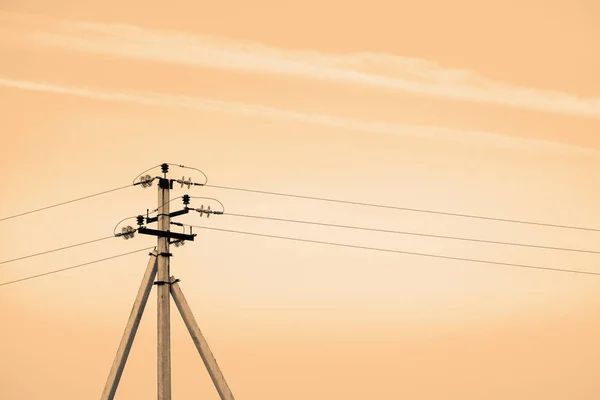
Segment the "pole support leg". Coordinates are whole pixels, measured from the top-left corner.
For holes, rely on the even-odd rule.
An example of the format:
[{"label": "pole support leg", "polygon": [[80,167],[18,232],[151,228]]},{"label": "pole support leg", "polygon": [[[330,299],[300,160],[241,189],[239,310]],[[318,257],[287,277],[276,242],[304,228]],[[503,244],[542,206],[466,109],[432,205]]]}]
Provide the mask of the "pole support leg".
[{"label": "pole support leg", "polygon": [[221,400],[235,400],[233,395],[209,347],[208,343],[201,332],[199,327],[187,302],[179,285],[178,280],[171,276],[170,280],[171,294],[198,351],[219,394]]},{"label": "pole support leg", "polygon": [[114,361],[105,385],[101,398],[101,400],[113,400],[115,395],[126,363],[138,329],[157,272],[157,251],[155,250],[151,255],[133,306]]}]

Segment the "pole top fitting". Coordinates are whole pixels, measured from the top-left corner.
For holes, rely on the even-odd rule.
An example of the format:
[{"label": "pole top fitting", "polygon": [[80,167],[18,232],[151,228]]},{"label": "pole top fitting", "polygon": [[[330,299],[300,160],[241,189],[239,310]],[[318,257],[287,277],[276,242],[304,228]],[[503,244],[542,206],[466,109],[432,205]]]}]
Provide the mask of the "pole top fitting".
[{"label": "pole top fitting", "polygon": [[166,174],[168,172],[169,168],[169,164],[165,163],[163,163],[162,165],[161,163],[162,172]]}]

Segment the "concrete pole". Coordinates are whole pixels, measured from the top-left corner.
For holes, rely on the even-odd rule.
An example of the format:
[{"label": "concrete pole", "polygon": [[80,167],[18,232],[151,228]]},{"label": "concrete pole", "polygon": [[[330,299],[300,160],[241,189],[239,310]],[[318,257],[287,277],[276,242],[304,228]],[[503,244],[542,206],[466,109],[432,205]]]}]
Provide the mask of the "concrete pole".
[{"label": "concrete pole", "polygon": [[133,306],[121,341],[100,400],[113,400],[132,346],[137,331],[157,272],[157,251],[155,250],[151,255],[141,284]]},{"label": "concrete pole", "polygon": [[[165,237],[158,237],[157,303],[157,336],[158,346],[157,350],[158,360],[157,369],[158,377],[158,400],[171,400],[171,364],[170,341],[170,291],[169,278],[170,274],[169,243],[169,238]],[[165,178],[159,180],[158,199],[158,230],[166,231],[170,230],[169,204],[170,198],[170,183],[166,176],[166,171],[163,169],[165,173]]]},{"label": "concrete pole", "polygon": [[207,342],[201,332],[199,327],[187,302],[180,287],[174,277],[171,277],[171,292],[175,303],[193,340],[215,386],[219,394],[221,400],[235,400],[233,395],[211,351]]}]

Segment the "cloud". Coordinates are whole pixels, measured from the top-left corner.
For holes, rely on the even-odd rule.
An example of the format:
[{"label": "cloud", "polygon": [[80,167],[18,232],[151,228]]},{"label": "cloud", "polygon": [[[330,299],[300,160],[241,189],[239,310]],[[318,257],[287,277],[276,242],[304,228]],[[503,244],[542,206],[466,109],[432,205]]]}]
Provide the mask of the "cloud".
[{"label": "cloud", "polygon": [[371,121],[346,118],[325,114],[305,113],[260,105],[229,102],[205,98],[149,92],[111,91],[72,87],[55,84],[16,80],[0,78],[0,86],[31,91],[73,96],[102,101],[131,103],[141,105],[226,113],[240,116],[264,118],[360,132],[373,133],[440,140],[444,139],[462,142],[471,145],[484,145],[510,149],[523,150],[575,151],[581,155],[585,154],[595,156],[600,155],[597,151],[587,148],[549,141],[511,137],[484,131],[471,131],[444,127]]},{"label": "cloud", "polygon": [[133,59],[252,73],[271,74],[349,84],[454,100],[509,107],[519,109],[594,118],[600,118],[600,98],[583,98],[576,95],[558,91],[540,90],[494,81],[472,71],[445,68],[431,61],[386,54],[364,53],[337,54],[289,50],[266,46],[261,44],[240,42],[211,36],[147,29],[129,25],[73,21],[65,20],[29,34],[36,43],[46,46],[53,46],[76,51]]}]

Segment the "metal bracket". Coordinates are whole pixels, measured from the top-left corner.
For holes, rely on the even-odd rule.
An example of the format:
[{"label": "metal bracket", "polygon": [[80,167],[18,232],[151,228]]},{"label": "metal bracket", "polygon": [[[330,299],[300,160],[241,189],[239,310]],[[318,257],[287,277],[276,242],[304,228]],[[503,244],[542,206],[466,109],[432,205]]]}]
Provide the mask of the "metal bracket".
[{"label": "metal bracket", "polygon": [[159,188],[164,189],[173,189],[173,184],[174,180],[170,180],[165,178],[159,178],[159,185],[158,183]]},{"label": "metal bracket", "polygon": [[[168,214],[170,218],[171,217],[176,217],[185,214],[189,213],[189,210],[191,210],[188,208],[173,212]],[[151,223],[159,221],[158,220],[158,215],[155,217],[149,217],[145,220],[147,224]],[[161,215],[167,215],[165,214],[158,214]]]},{"label": "metal bracket", "polygon": [[154,236],[185,240],[194,241],[196,234],[190,235],[192,234],[186,234],[168,231],[169,230],[165,231],[150,229],[141,226],[138,230],[138,234],[150,235]]},{"label": "metal bracket", "polygon": [[176,279],[171,282],[167,281],[157,281],[152,284],[159,286],[164,285],[172,285],[172,284],[180,282],[180,279]]}]

